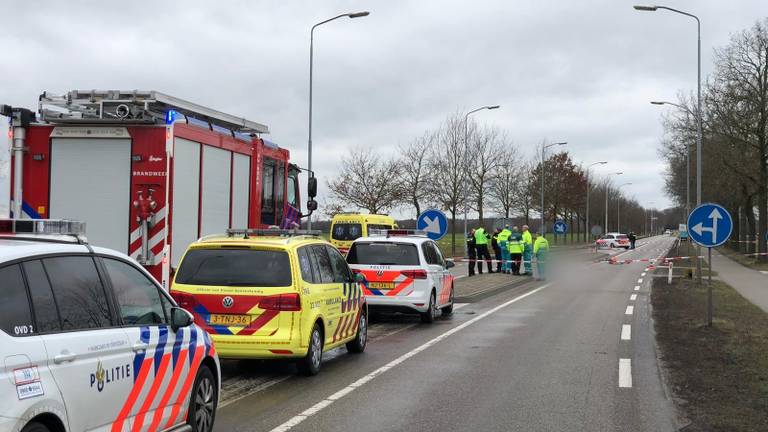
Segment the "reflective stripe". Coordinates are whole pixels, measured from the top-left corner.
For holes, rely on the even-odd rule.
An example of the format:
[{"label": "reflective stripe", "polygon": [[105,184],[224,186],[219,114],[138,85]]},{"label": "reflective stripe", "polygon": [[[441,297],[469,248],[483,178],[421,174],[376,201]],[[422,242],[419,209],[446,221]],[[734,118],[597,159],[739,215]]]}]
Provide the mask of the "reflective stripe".
[{"label": "reflective stripe", "polygon": [[176,420],[190,390],[191,386],[194,381],[205,350],[204,346],[196,346],[194,357],[191,357],[192,361],[192,365],[189,370],[189,372],[185,379],[181,390],[175,401],[171,414],[165,426],[166,429],[176,424]]}]

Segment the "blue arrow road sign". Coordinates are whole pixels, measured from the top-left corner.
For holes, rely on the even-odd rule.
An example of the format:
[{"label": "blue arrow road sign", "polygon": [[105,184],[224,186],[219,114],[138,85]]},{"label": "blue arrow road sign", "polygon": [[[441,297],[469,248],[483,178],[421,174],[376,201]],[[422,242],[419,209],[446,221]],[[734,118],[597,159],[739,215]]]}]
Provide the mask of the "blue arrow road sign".
[{"label": "blue arrow road sign", "polygon": [[567,231],[567,225],[564,221],[560,220],[559,220],[555,222],[553,226],[553,230],[555,234],[565,234]]},{"label": "blue arrow road sign", "polygon": [[448,224],[447,219],[444,213],[435,209],[429,209],[420,214],[417,220],[417,229],[424,231],[429,238],[436,241],[444,237],[448,229]]},{"label": "blue arrow road sign", "polygon": [[691,212],[687,220],[688,234],[694,242],[708,248],[719,246],[726,242],[732,233],[733,223],[731,216],[726,209],[717,204],[711,203],[706,203],[698,206]]}]

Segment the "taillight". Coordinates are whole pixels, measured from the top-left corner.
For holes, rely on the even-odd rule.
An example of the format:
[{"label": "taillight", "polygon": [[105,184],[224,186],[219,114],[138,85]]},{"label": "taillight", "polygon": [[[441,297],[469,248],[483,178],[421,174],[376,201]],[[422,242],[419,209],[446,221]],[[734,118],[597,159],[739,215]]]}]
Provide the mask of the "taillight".
[{"label": "taillight", "polygon": [[265,310],[292,311],[301,311],[301,300],[298,293],[290,293],[288,294],[283,294],[268,296],[260,300],[258,307]]},{"label": "taillight", "polygon": [[170,294],[181,308],[191,311],[199,304],[194,296],[194,295],[182,292],[175,291],[171,291]]},{"label": "taillight", "polygon": [[424,270],[421,269],[417,270],[405,270],[401,271],[401,274],[408,278],[413,279],[426,279],[427,277],[427,272]]}]

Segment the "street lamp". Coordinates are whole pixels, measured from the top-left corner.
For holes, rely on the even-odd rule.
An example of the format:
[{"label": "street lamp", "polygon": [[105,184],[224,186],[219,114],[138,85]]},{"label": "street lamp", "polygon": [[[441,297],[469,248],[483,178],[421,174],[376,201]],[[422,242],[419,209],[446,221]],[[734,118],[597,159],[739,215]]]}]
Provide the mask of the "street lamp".
[{"label": "street lamp", "polygon": [[586,171],[587,192],[586,197],[586,231],[591,235],[589,224],[590,224],[589,220],[589,206],[590,202],[589,199],[590,191],[589,172],[590,168],[595,165],[602,165],[607,164],[607,161],[600,161],[591,164],[587,166]]},{"label": "street lamp", "polygon": [[[697,24],[697,116],[696,168],[697,206],[701,204],[702,156],[702,109],[701,86],[701,24],[700,20],[696,15],[669,7],[663,6],[635,5],[634,9],[640,11],[655,11],[662,9],[689,17],[695,19]],[[696,259],[697,275],[697,282],[701,285],[701,259]],[[701,256],[699,244],[697,245],[697,256]]]},{"label": "street lamp", "polygon": [[[347,17],[351,19],[355,18],[366,17],[371,13],[365,11],[360,12],[342,14],[320,22],[312,26],[310,34],[310,58],[309,81],[309,98],[308,131],[308,171],[312,177],[313,176],[312,165],[312,134],[313,82],[313,48],[314,32],[315,28],[327,23],[343,17]],[[307,228],[311,230],[311,213],[307,220]]]},{"label": "street lamp", "polygon": [[617,200],[617,232],[621,233],[620,222],[620,209],[621,197],[620,190],[622,187],[631,185],[634,184],[630,182],[619,185],[616,190],[619,191],[619,196]]},{"label": "street lamp", "polygon": [[542,147],[541,152],[542,157],[540,169],[541,185],[541,208],[540,223],[540,227],[539,231],[542,236],[546,233],[545,229],[544,220],[545,216],[544,197],[544,178],[545,150],[550,147],[566,145],[568,142],[556,142],[554,143],[546,144],[542,143]]},{"label": "street lamp", "polygon": [[613,173],[609,173],[607,176],[605,196],[605,233],[609,232],[608,227],[608,198],[609,192],[608,183],[610,180],[610,175],[614,175],[618,176],[623,174],[623,172],[617,172]]},{"label": "street lamp", "polygon": [[[690,214],[690,145],[686,143],[686,211],[686,215]],[[651,101],[651,104],[656,105],[670,105],[682,109],[695,116],[688,108],[682,105],[676,103],[665,101]]]},{"label": "street lamp", "polygon": [[492,110],[500,108],[500,105],[490,105],[486,106],[480,107],[466,113],[464,117],[464,144],[465,148],[464,157],[464,162],[466,169],[464,180],[463,194],[464,196],[464,256],[468,256],[468,247],[467,242],[468,228],[467,224],[468,206],[468,178],[470,174],[469,169],[469,156],[468,133],[468,117],[472,114],[482,110]]},{"label": "street lamp", "polygon": [[[645,230],[646,232],[650,237],[653,233],[653,225],[651,222],[650,227],[650,232],[648,229],[648,207],[646,207],[645,210],[645,219],[646,228]],[[652,201],[647,203],[648,206],[653,205],[656,203]],[[652,218],[653,216],[653,211],[651,214]]]}]

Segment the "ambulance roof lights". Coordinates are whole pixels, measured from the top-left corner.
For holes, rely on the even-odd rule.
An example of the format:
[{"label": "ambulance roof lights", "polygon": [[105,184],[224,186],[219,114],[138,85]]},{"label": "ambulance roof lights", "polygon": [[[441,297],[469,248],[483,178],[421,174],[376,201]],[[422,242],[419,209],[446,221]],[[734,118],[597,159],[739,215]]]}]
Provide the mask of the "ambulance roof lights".
[{"label": "ambulance roof lights", "polygon": [[369,236],[384,236],[388,237],[407,236],[426,236],[426,232],[422,230],[406,229],[369,229],[368,232]]},{"label": "ambulance roof lights", "polygon": [[59,219],[0,219],[0,235],[8,234],[25,236],[26,235],[63,235],[76,237],[79,240],[83,240],[85,233],[85,222]]},{"label": "ambulance roof lights", "polygon": [[319,237],[322,233],[317,230],[297,230],[275,229],[272,228],[268,229],[228,229],[226,233],[228,237],[241,236],[246,239],[251,236],[260,237],[284,237],[307,236],[312,236]]}]

